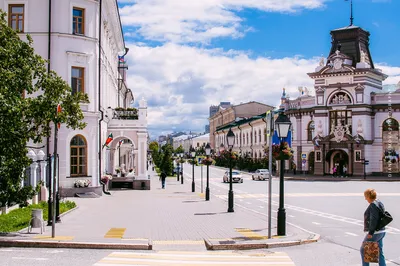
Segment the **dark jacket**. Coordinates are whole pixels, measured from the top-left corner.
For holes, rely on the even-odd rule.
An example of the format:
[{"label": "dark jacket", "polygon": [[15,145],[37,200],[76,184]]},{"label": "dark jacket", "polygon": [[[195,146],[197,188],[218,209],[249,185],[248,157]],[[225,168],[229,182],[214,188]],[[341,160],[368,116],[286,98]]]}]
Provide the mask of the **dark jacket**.
[{"label": "dark jacket", "polygon": [[386,227],[380,228],[379,229],[379,224],[381,216],[381,211],[384,212],[385,210],[383,203],[378,200],[373,201],[375,202],[370,203],[364,214],[364,231],[371,235],[373,235],[375,231],[382,230],[386,229],[384,228]]},{"label": "dark jacket", "polygon": [[160,180],[163,181],[165,181],[167,176],[165,172],[162,172],[160,176]]}]

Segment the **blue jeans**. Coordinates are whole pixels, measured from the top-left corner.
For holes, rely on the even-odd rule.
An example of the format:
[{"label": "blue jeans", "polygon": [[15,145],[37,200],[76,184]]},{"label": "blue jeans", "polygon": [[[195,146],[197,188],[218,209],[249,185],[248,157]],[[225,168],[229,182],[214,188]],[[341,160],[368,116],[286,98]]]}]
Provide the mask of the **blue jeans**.
[{"label": "blue jeans", "polygon": [[162,187],[164,190],[165,186],[165,180],[162,180]]},{"label": "blue jeans", "polygon": [[[372,238],[368,239],[367,240],[367,236],[365,236],[364,241],[378,242],[379,250],[379,266],[386,266],[385,258],[383,252],[383,239],[386,233],[379,233],[373,235]],[[362,265],[365,266],[369,266],[370,264],[366,262],[364,262],[364,249],[362,244],[360,249],[362,260]]]}]

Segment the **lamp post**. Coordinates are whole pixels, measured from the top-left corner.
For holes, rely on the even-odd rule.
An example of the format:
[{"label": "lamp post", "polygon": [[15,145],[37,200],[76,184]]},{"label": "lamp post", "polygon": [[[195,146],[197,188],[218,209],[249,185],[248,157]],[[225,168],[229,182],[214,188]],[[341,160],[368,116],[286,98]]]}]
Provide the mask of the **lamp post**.
[{"label": "lamp post", "polygon": [[228,212],[234,212],[234,198],[232,180],[232,149],[234,145],[235,140],[235,136],[231,129],[230,128],[227,134],[227,142],[229,150],[229,170],[230,168],[229,176],[229,180],[230,184],[228,196]]},{"label": "lamp post", "polygon": [[[277,235],[280,236],[286,235],[286,214],[284,206],[284,174],[285,162],[284,158],[281,158],[280,163],[280,186],[279,203],[279,207],[277,215],[278,217],[277,231]],[[284,113],[280,113],[278,117],[275,122],[277,130],[277,134],[281,141],[280,146],[282,150],[283,147],[283,138],[287,138],[291,125],[290,119]]]},{"label": "lamp post", "polygon": [[[205,200],[208,201],[209,201],[210,197],[209,182],[209,165],[207,162],[207,170],[206,168],[207,176],[206,189],[205,194],[206,192],[205,196]],[[208,142],[205,148],[205,152],[207,157],[208,160],[211,152],[211,148]]]},{"label": "lamp post", "polygon": [[180,172],[181,170],[181,184],[184,184],[183,171],[183,153],[180,153],[181,167]]},{"label": "lamp post", "polygon": [[174,159],[175,161],[177,157],[178,158],[178,162],[176,168],[174,169],[177,169],[177,181],[179,181],[179,174],[180,170],[179,167],[180,169],[179,162],[179,154],[174,154]]},{"label": "lamp post", "polygon": [[192,165],[192,192],[195,192],[195,188],[194,173],[194,162],[196,154],[196,150],[195,152],[194,148],[191,149]]}]

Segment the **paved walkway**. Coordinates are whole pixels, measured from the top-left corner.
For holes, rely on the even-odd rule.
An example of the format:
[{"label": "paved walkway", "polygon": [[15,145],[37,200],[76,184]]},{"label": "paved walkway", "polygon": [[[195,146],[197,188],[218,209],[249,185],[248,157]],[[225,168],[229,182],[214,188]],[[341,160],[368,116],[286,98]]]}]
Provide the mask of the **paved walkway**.
[{"label": "paved walkway", "polygon": [[[252,243],[264,247],[272,247],[276,244],[284,245],[289,241],[295,241],[299,244],[301,240],[309,239],[316,236],[289,225],[287,227],[288,236],[279,238],[267,239],[267,222],[264,216],[236,207],[234,213],[227,213],[227,201],[211,195],[210,201],[204,201],[204,195],[197,193],[191,193],[191,178],[186,174],[183,186],[175,177],[167,177],[166,188],[161,190],[161,183],[155,172],[150,172],[151,180],[151,190],[112,190],[110,196],[105,195],[99,198],[69,198],[77,203],[78,208],[62,217],[62,223],[56,223],[56,238],[51,239],[51,227],[46,227],[46,231],[43,235],[22,233],[21,237],[7,238],[8,239],[23,239],[31,241],[56,241],[60,243],[76,242],[81,243],[126,244],[137,243],[149,240],[153,245],[153,249],[161,250],[165,249],[192,250],[205,250],[205,243],[216,247],[209,249],[230,249],[230,245],[247,244]],[[276,233],[276,221],[272,220],[273,227],[271,232]],[[40,232],[40,229],[32,229],[36,232]]]}]

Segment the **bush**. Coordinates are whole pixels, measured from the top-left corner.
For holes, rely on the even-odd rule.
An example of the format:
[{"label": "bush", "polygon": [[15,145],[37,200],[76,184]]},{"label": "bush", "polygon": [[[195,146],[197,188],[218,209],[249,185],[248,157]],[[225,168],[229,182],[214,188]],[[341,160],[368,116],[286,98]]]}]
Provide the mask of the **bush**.
[{"label": "bush", "polygon": [[[41,202],[38,204],[34,204],[23,208],[17,209],[11,211],[7,214],[0,215],[0,232],[15,232],[27,227],[31,218],[32,209],[43,209],[43,218],[45,222],[48,218],[48,206],[47,202]],[[67,201],[65,202],[60,202],[60,214],[65,212],[76,207],[76,203],[71,201]]]}]

